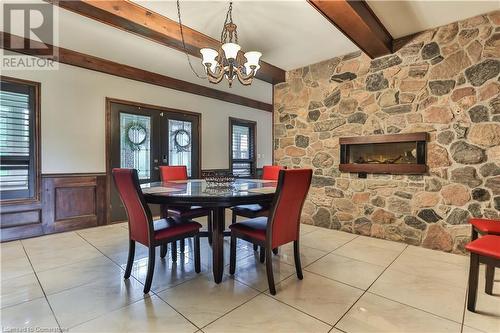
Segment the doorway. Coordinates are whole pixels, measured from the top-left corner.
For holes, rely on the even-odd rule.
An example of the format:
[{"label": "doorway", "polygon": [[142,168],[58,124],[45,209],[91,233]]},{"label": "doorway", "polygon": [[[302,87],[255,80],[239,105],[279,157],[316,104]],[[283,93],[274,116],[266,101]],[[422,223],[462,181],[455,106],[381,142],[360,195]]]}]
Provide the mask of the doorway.
[{"label": "doorway", "polygon": [[[107,98],[107,160],[109,211],[109,222],[126,221],[126,213],[114,185],[111,175],[112,168],[137,168],[140,184],[160,181],[159,167],[163,165],[187,165],[189,178],[200,178],[201,149],[200,124],[201,115],[197,113]],[[159,208],[155,205],[151,207],[153,215],[159,215]]]}]

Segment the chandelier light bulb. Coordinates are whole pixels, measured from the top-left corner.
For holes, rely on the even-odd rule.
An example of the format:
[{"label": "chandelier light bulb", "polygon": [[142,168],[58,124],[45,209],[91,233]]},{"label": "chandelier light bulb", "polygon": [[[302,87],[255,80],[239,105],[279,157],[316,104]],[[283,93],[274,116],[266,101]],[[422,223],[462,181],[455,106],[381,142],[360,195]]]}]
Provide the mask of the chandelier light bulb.
[{"label": "chandelier light bulb", "polygon": [[238,53],[241,48],[238,44],[234,43],[226,43],[222,45],[222,48],[225,54],[226,59],[231,60],[237,59],[236,58]]},{"label": "chandelier light bulb", "polygon": [[[252,69],[251,67],[252,65],[248,62],[247,61],[244,65],[245,69],[245,72],[247,75],[251,73]],[[257,65],[254,70],[254,75],[255,75],[260,67],[260,65]]]},{"label": "chandelier light bulb", "polygon": [[202,64],[204,64],[204,65],[208,63],[212,64],[216,63],[216,60],[215,60],[218,55],[218,53],[216,50],[209,48],[203,48],[199,50],[202,55]]},{"label": "chandelier light bulb", "polygon": [[249,51],[251,52],[246,52],[244,55],[247,60],[247,62],[249,65],[250,66],[258,66],[260,57],[262,56],[262,53],[255,51]]}]

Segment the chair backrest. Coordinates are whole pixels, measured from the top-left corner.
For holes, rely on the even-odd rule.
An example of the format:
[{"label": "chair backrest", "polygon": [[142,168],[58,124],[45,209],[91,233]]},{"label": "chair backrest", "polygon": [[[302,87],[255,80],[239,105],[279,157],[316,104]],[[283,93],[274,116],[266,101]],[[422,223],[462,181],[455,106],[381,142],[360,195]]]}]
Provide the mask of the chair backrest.
[{"label": "chair backrest", "polygon": [[265,180],[278,180],[280,170],[284,169],[284,167],[280,166],[268,165],[264,165],[263,168],[262,179]]},{"label": "chair backrest", "polygon": [[160,166],[160,172],[161,180],[164,181],[184,180],[188,180],[187,167],[183,165],[179,166]]},{"label": "chair backrest", "polygon": [[272,249],[279,246],[298,239],[301,214],[302,208],[308,193],[312,177],[312,169],[291,169],[289,170],[280,170],[279,175],[277,189],[272,208],[270,212],[269,221],[267,232],[267,238],[271,240]]},{"label": "chair backrest", "polygon": [[114,182],[125,208],[128,217],[128,221],[130,238],[145,245],[149,245],[149,237],[152,232],[152,216],[149,208],[144,199],[142,192],[140,188],[137,170],[133,169],[115,168],[112,171]]}]

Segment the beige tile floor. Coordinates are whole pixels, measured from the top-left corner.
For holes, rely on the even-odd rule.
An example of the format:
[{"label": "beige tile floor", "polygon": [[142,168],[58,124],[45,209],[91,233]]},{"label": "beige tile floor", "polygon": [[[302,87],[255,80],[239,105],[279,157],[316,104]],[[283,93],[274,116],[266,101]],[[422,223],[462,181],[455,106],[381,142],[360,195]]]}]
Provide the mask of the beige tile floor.
[{"label": "beige tile floor", "polygon": [[[73,332],[380,332],[500,332],[500,280],[494,287],[495,296],[484,295],[484,269],[481,274],[477,313],[465,311],[468,261],[466,257],[305,225],[301,229],[301,254],[305,278],[300,282],[295,275],[292,246],[283,246],[273,260],[278,294],[272,297],[268,292],[265,268],[249,244],[240,240],[238,245],[237,268],[234,278],[225,273],[222,284],[214,284],[211,272],[211,250],[206,241],[202,240],[202,273],[195,274],[193,264],[192,241],[188,241],[185,250],[176,263],[168,259],[157,259],[151,293],[145,296],[142,292],[147,266],[147,251],[138,245],[131,279],[123,281],[123,272],[127,257],[128,232],[125,223],[1,244],[1,277],[0,310],[2,331],[11,331],[15,328],[45,328]],[[228,264],[229,245],[226,240],[225,259]]]}]

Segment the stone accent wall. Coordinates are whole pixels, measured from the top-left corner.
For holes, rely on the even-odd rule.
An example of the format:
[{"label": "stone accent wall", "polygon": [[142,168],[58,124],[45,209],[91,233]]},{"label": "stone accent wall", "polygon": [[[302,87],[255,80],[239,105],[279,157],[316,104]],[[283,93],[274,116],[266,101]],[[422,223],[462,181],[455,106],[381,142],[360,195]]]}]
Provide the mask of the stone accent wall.
[{"label": "stone accent wall", "polygon": [[[418,34],[395,54],[372,60],[360,52],[339,57],[288,72],[286,82],[275,86],[275,107],[274,146],[276,163],[293,168],[312,168],[314,172],[313,182],[308,199],[303,210],[303,222],[333,229],[339,229],[359,234],[399,241],[445,251],[462,252],[471,232],[466,222],[469,216],[499,218],[500,202],[500,10]],[[338,170],[339,158],[339,137],[362,135],[419,132],[430,132],[427,155],[429,171],[426,175],[385,175],[369,174],[367,179],[359,179],[356,174],[342,173]]]}]

